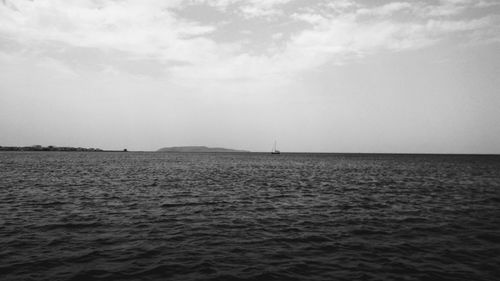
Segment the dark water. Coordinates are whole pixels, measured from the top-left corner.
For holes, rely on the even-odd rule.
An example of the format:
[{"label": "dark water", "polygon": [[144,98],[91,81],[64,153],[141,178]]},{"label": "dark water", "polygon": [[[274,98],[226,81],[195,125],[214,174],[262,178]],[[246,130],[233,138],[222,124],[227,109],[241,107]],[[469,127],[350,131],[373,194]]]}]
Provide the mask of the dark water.
[{"label": "dark water", "polygon": [[500,280],[500,156],[344,155],[283,154],[278,156],[263,154],[207,154],[14,152],[0,153],[0,280],[452,280]]}]

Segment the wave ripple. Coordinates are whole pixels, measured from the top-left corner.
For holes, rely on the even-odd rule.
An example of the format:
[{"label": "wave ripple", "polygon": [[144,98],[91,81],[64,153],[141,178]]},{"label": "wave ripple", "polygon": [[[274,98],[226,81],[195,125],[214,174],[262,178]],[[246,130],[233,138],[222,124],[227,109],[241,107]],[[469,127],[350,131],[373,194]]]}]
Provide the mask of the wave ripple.
[{"label": "wave ripple", "polygon": [[500,259],[500,156],[285,154],[274,156],[263,154],[70,153],[54,152],[38,153],[1,152],[0,157],[0,279],[7,280],[320,280],[498,280]]}]

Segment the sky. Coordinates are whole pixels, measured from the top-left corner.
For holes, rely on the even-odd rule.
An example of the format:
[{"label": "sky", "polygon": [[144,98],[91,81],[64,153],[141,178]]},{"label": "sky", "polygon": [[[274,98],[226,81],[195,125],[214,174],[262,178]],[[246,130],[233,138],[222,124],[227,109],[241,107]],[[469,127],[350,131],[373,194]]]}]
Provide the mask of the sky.
[{"label": "sky", "polygon": [[430,0],[408,1],[363,0],[34,0],[0,0],[0,146],[45,145],[95,147],[106,149],[155,150],[162,147],[200,145],[270,152],[276,139],[279,150],[295,152],[461,153],[500,153],[500,0]]}]

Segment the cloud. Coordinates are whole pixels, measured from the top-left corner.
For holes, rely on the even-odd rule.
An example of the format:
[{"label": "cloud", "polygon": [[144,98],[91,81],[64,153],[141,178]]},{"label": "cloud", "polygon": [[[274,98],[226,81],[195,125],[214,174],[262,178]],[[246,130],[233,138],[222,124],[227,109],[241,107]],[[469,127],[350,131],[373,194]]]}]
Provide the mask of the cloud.
[{"label": "cloud", "polygon": [[70,67],[63,63],[59,61],[52,58],[46,57],[44,57],[37,61],[37,66],[50,72],[51,73],[56,74],[59,78],[68,79],[77,78],[78,74],[73,71]]},{"label": "cloud", "polygon": [[498,16],[487,15],[477,18],[442,18],[435,15],[448,15],[455,14],[459,11],[476,8],[484,5],[484,1],[466,0],[447,0],[437,5],[427,4],[423,2],[393,2],[379,6],[367,6],[351,1],[334,2],[326,5],[338,11],[342,11],[342,14],[308,13],[296,13],[291,16],[295,19],[310,23],[314,27],[306,30],[291,38],[287,50],[299,53],[314,53],[316,57],[323,57],[327,60],[341,60],[355,56],[361,56],[379,51],[401,51],[407,49],[417,49],[451,37],[458,32],[474,32],[494,29],[499,20]]},{"label": "cloud", "polygon": [[212,53],[214,46],[213,42],[201,36],[214,31],[215,27],[196,23],[177,18],[168,8],[173,6],[172,2],[150,1],[109,1],[105,2],[83,1],[22,1],[16,2],[17,11],[2,9],[1,13],[2,17],[0,31],[3,35],[21,42],[26,42],[33,44],[40,42],[60,42],[71,46],[92,48],[113,49],[137,55],[152,55],[167,59],[173,59],[189,61],[200,59],[200,56],[192,56],[204,49],[208,53]]},{"label": "cloud", "polygon": [[420,16],[443,17],[447,17],[456,16],[468,11],[479,8],[498,6],[500,3],[495,1],[485,0],[441,0],[436,4],[424,4],[414,5],[415,9],[414,12],[420,14]]},{"label": "cloud", "polygon": [[395,13],[402,11],[411,9],[413,7],[411,3],[405,2],[393,2],[374,8],[361,8],[357,10],[357,14],[366,15],[387,16],[389,16]]},{"label": "cloud", "polygon": [[[359,59],[378,52],[402,51],[421,48],[460,34],[461,40],[499,42],[490,38],[499,38],[498,15],[485,13],[484,7],[492,7],[496,2],[481,0],[444,0],[437,2],[393,2],[382,5],[366,4],[350,0],[334,1],[322,1],[317,4],[296,5],[294,9],[286,5],[295,0],[213,0],[167,1],[153,0],[135,1],[131,0],[115,1],[65,1],[61,0],[15,1],[4,0],[0,6],[0,41],[13,41],[27,51],[40,52],[46,57],[55,52],[51,46],[62,45],[67,48],[84,48],[117,53],[124,59],[155,61],[165,69],[165,79],[193,84],[192,80],[205,81],[267,81],[272,84],[291,78],[298,74],[315,69],[327,63],[341,64],[353,59]],[[274,28],[267,41],[253,42],[265,46],[258,52],[249,49],[248,37],[243,40],[216,40],[213,35],[222,26],[180,17],[177,11],[190,5],[203,5],[212,7],[231,15],[224,24],[242,26],[234,32],[240,34],[242,30],[248,30],[253,34],[259,34],[258,26],[266,28],[270,17],[276,23],[268,28]],[[287,29],[288,22],[303,23],[298,29]],[[477,13],[470,13],[466,18],[459,15],[474,9],[484,9]],[[261,21],[260,25],[248,25],[249,21],[253,23]],[[116,69],[118,65],[111,65],[110,69]]]},{"label": "cloud", "polygon": [[276,8],[295,0],[192,0],[190,1],[186,1],[183,5],[194,5],[192,4],[201,5],[206,5],[217,9],[224,12],[228,12],[230,10],[246,18],[267,18],[282,14],[282,10]]}]

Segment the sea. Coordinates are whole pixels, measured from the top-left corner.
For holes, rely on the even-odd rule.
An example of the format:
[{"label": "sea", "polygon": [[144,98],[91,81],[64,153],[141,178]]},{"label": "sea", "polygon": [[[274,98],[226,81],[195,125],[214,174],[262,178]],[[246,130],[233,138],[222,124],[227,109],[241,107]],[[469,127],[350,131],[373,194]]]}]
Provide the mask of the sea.
[{"label": "sea", "polygon": [[0,152],[0,280],[323,280],[500,280],[500,156],[472,155],[335,154],[201,153],[108,152]]}]

